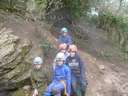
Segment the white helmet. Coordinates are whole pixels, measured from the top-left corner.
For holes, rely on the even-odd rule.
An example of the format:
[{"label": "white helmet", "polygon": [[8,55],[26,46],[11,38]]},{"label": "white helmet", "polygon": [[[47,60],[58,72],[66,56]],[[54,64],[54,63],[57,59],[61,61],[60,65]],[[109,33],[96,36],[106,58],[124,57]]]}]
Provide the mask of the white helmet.
[{"label": "white helmet", "polygon": [[65,62],[65,57],[64,53],[60,52],[58,53],[57,54],[55,58],[55,62],[57,60],[64,60]]},{"label": "white helmet", "polygon": [[41,57],[35,57],[33,61],[33,64],[43,64],[43,61]]},{"label": "white helmet", "polygon": [[67,33],[68,31],[69,30],[65,27],[64,26],[61,30],[61,32],[63,32]]}]

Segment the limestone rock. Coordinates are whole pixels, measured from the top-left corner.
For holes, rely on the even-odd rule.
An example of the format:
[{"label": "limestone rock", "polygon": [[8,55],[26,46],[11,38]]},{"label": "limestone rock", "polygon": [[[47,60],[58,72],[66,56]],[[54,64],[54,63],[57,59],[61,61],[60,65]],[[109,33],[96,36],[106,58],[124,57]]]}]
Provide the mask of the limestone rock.
[{"label": "limestone rock", "polygon": [[0,86],[0,90],[6,89],[10,89],[18,87],[18,83],[19,84],[30,76],[30,70],[29,72],[30,66],[30,62],[28,62],[27,57],[28,59],[29,55],[28,53],[30,52],[32,45],[31,47],[31,42],[27,40],[22,40],[18,37],[12,34],[11,31],[13,30],[4,28],[0,30],[0,81],[1,79]]}]

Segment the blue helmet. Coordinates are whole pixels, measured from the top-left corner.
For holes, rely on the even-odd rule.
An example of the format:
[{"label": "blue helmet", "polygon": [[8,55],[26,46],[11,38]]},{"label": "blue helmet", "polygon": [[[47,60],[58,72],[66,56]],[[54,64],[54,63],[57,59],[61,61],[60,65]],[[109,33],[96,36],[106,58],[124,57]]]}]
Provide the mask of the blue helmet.
[{"label": "blue helmet", "polygon": [[61,32],[67,33],[68,31],[69,30],[65,27],[64,26],[61,30]]}]

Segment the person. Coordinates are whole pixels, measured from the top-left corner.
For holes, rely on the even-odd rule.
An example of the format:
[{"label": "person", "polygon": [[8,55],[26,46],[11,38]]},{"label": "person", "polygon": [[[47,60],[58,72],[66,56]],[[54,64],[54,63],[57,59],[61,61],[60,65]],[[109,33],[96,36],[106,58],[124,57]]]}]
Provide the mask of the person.
[{"label": "person", "polygon": [[71,45],[73,41],[72,42],[72,38],[68,33],[68,29],[65,27],[64,26],[61,30],[61,36],[60,34],[58,40],[59,44],[64,43],[66,43],[69,47],[70,43]]},{"label": "person", "polygon": [[[33,90],[33,95],[31,96],[40,96],[41,95],[39,91],[40,91],[40,88],[44,87],[42,86],[47,86],[47,82],[48,82],[49,79],[48,74],[48,70],[45,70],[47,69],[42,67],[43,63],[43,59],[40,57],[38,56],[34,58],[32,66],[31,74],[30,78],[32,86],[32,88],[34,91]],[[46,85],[44,85],[45,83]]]},{"label": "person", "polygon": [[[65,43],[63,43],[59,45],[58,48],[58,54],[60,52],[64,53],[65,59],[66,61],[66,59],[69,55],[68,51],[67,50],[67,44]],[[54,58],[53,67],[54,69],[55,67],[55,65],[56,63]]]},{"label": "person", "polygon": [[53,77],[52,81],[46,89],[43,95],[44,96],[49,96],[53,95],[57,96],[61,96],[61,92],[64,91],[64,93],[66,96],[70,96],[71,86],[71,72],[69,67],[64,63],[65,59],[64,53],[61,52],[57,54],[55,59],[56,61],[56,65],[54,70],[53,68]]},{"label": "person", "polygon": [[65,43],[61,43],[63,44],[60,44],[58,49],[60,50],[58,51],[64,53],[65,57],[65,61],[66,59],[69,55],[69,53],[67,49],[68,49],[68,45]]},{"label": "person", "polygon": [[71,75],[72,81],[71,79],[72,93],[75,94],[77,95],[75,96],[85,96],[85,93],[86,89],[85,91],[87,84],[85,73],[85,68],[84,64],[81,59],[79,55],[78,54],[77,50],[77,46],[73,44],[69,46],[69,52],[70,56],[66,59],[66,64],[70,67],[71,71]]}]

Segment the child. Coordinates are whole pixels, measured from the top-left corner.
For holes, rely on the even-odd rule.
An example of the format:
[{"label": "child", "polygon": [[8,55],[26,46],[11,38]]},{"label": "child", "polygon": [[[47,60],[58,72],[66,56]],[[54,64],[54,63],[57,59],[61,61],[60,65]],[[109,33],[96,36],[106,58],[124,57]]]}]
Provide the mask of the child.
[{"label": "child", "polygon": [[47,69],[42,67],[43,63],[43,61],[41,57],[35,57],[33,61],[31,73],[31,77],[30,77],[32,85],[33,90],[34,88],[33,95],[31,96],[41,96],[38,94],[42,93],[38,91],[41,91],[38,89],[41,89],[42,85],[43,87],[45,83],[46,85],[49,79],[48,74],[47,76],[48,70]]},{"label": "child", "polygon": [[53,79],[51,83],[47,88],[44,93],[44,96],[49,96],[53,95],[57,96],[61,96],[61,93],[64,89],[65,94],[68,96],[70,96],[71,84],[70,86],[71,80],[71,73],[69,67],[64,63],[65,59],[64,53],[61,53],[61,52],[57,54],[55,60],[56,62],[55,69],[53,69]]},{"label": "child", "polygon": [[69,46],[71,43],[72,45],[72,38],[68,33],[68,29],[64,27],[61,29],[61,34],[58,39],[59,43],[59,44],[64,43],[65,43]]},{"label": "child", "polygon": [[72,77],[71,84],[73,93],[77,94],[75,95],[78,96],[85,96],[86,84],[87,83],[86,80],[85,75],[85,71],[84,64],[81,59],[77,52],[77,48],[75,44],[74,46],[73,44],[69,46],[69,52],[70,56],[66,59],[66,64],[70,67],[71,71],[71,79]]}]

